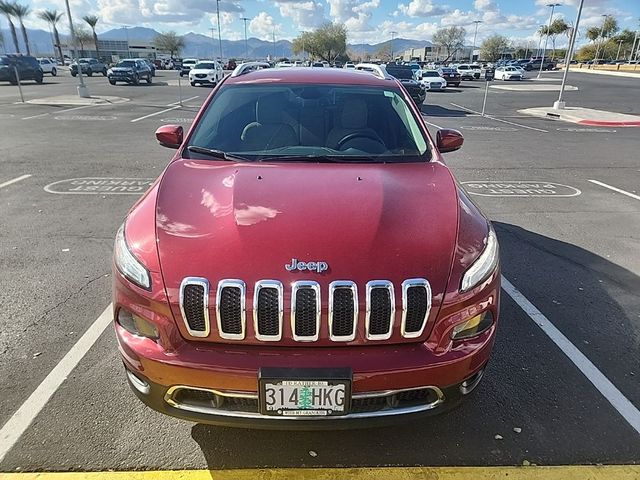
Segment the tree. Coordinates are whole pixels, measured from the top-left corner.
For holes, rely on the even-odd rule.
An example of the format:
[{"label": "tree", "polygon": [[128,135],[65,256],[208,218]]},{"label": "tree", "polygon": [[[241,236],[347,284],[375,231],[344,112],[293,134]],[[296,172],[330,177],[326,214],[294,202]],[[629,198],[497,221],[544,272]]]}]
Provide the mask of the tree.
[{"label": "tree", "polygon": [[298,37],[293,40],[293,53],[297,54],[303,51],[308,52],[312,57],[332,63],[337,57],[346,54],[346,40],[347,34],[345,24],[333,23],[325,23],[314,31],[310,32],[304,32]]},{"label": "tree", "polygon": [[565,34],[570,28],[568,24],[562,18],[558,18],[552,21],[549,31],[549,34],[551,38],[552,44],[552,60],[555,56],[555,45],[557,36],[561,34]]},{"label": "tree", "polygon": [[594,42],[600,37],[600,33],[601,29],[600,27],[595,27],[595,26],[587,29],[586,33],[586,37],[591,41]]},{"label": "tree", "polygon": [[432,37],[432,43],[445,49],[448,60],[459,48],[463,46],[466,35],[466,31],[463,27],[451,26],[453,27],[444,28],[437,30]]},{"label": "tree", "polygon": [[157,35],[154,40],[154,44],[159,51],[168,52],[172,58],[176,57],[185,46],[184,38],[179,36],[173,30],[168,32],[164,32]]},{"label": "tree", "polygon": [[89,43],[92,39],[92,36],[90,32],[84,28],[79,26],[74,29],[76,40],[79,44],[81,53],[80,56],[83,57],[85,56],[85,45]]},{"label": "tree", "polygon": [[24,24],[24,19],[29,15],[31,10],[29,6],[15,3],[13,5],[13,14],[18,20],[20,24],[22,32],[24,42],[26,47],[27,55],[31,55],[30,47],[26,28]]},{"label": "tree", "polygon": [[391,54],[391,48],[389,44],[384,44],[379,48],[378,48],[374,55],[374,57],[381,60],[385,62],[390,62],[393,60]]},{"label": "tree", "polygon": [[93,37],[94,42],[96,50],[96,55],[99,59],[100,57],[98,42],[98,38],[95,29],[97,22],[98,24],[99,18],[94,15],[84,15],[83,19],[90,27],[92,31]]},{"label": "tree", "polygon": [[490,62],[494,62],[500,59],[505,49],[508,47],[509,43],[508,39],[505,37],[497,34],[489,37],[485,39],[482,43],[480,48],[481,52],[481,57],[485,60]]},{"label": "tree", "polygon": [[64,64],[64,59],[60,42],[59,34],[57,28],[57,24],[61,19],[63,17],[63,13],[59,12],[56,10],[43,10],[38,13],[38,17],[43,20],[47,22],[51,25],[53,31],[54,37],[54,49],[57,48],[60,61],[62,66]]},{"label": "tree", "polygon": [[14,4],[8,1],[0,0],[0,13],[5,15],[9,25],[16,53],[20,53],[20,50],[16,31],[15,26],[12,21],[12,18],[14,14]]}]

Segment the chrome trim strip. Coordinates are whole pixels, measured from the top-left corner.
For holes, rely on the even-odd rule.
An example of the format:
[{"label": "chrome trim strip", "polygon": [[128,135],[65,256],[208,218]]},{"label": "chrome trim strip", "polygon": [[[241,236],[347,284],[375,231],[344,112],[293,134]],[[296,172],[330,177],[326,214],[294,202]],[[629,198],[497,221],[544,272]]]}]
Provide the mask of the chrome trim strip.
[{"label": "chrome trim strip", "polygon": [[[218,332],[220,337],[224,339],[235,340],[242,340],[245,338],[246,328],[246,286],[243,280],[235,279],[222,279],[218,283],[216,298],[216,312]],[[226,287],[239,288],[241,292],[240,294],[241,310],[241,334],[234,334],[226,333],[222,331],[220,311],[221,290]]]},{"label": "chrome trim strip", "polygon": [[[296,281],[291,284],[291,313],[290,320],[291,322],[292,336],[295,341],[306,342],[314,342],[318,340],[320,331],[321,317],[321,296],[320,285],[314,281]],[[299,336],[295,334],[296,300],[298,290],[303,289],[304,288],[309,288],[315,291],[316,295],[316,331],[314,336]]]},{"label": "chrome trim strip", "polygon": [[[261,280],[255,283],[253,302],[253,310],[254,332],[256,339],[262,341],[279,341],[282,339],[283,323],[284,299],[284,290],[283,285],[280,281],[274,280]],[[258,305],[259,293],[262,288],[275,288],[278,292],[278,335],[263,335],[259,333],[258,322]]]},{"label": "chrome trim strip", "polygon": [[[165,402],[176,409],[209,415],[213,415],[223,417],[228,417],[250,419],[258,419],[277,422],[278,421],[299,421],[304,420],[311,421],[359,419],[401,415],[421,412],[434,409],[445,401],[445,396],[441,389],[435,386],[427,386],[401,390],[391,390],[390,392],[398,393],[409,390],[426,389],[430,389],[437,395],[437,399],[431,403],[409,407],[381,410],[370,412],[353,413],[341,416],[321,417],[282,417],[266,416],[256,412],[229,411],[211,407],[205,407],[183,404],[176,402],[173,398],[175,391],[182,389],[190,389],[211,392],[223,396],[234,396],[233,392],[221,392],[216,390],[183,386],[173,386],[168,389],[164,397]],[[245,398],[257,398],[257,394],[245,394],[237,392]],[[356,397],[354,394],[353,398],[365,398],[363,397]]]},{"label": "chrome trim strip", "polygon": [[[209,283],[207,279],[202,277],[185,277],[181,283],[179,293],[179,304],[181,313],[186,329],[190,336],[201,338],[209,337],[210,331],[209,306]],[[184,298],[184,288],[188,285],[199,285],[204,288],[203,299],[203,309],[205,325],[205,331],[193,330],[190,328],[184,308],[183,302]]]},{"label": "chrome trim strip", "polygon": [[[386,280],[374,280],[368,282],[366,285],[366,316],[365,320],[366,336],[367,340],[386,340],[390,338],[393,331],[396,309],[394,290],[393,282]],[[376,288],[386,288],[389,292],[391,306],[391,310],[388,333],[380,334],[369,334],[371,307],[371,291]]]},{"label": "chrome trim strip", "polygon": [[[351,281],[332,281],[329,286],[329,309],[328,313],[329,331],[329,336],[332,341],[343,342],[353,341],[356,337],[359,309],[357,290],[357,287],[355,283]],[[352,291],[354,312],[352,334],[344,336],[333,335],[334,296],[334,294],[337,289],[348,289]]]},{"label": "chrome trim strip", "polygon": [[[432,293],[429,281],[422,278],[414,278],[403,281],[402,286],[402,296],[403,308],[401,326],[401,333],[404,338],[416,338],[421,336],[426,326],[430,313],[432,302]],[[415,332],[406,332],[406,320],[408,305],[408,289],[411,287],[423,287],[427,293],[427,305],[425,317],[423,319],[421,328]]]},{"label": "chrome trim strip", "polygon": [[126,374],[130,382],[136,390],[145,395],[148,395],[150,391],[150,385],[125,368]]},{"label": "chrome trim strip", "polygon": [[168,398],[172,398],[175,394],[177,392],[181,390],[194,390],[212,393],[224,397],[244,398],[251,399],[258,399],[258,393],[224,390],[220,390],[207,388],[197,387],[182,385],[176,385],[169,388],[165,394],[165,401]]},{"label": "chrome trim strip", "polygon": [[459,389],[462,394],[466,395],[472,392],[479,384],[483,377],[484,373],[484,369],[483,369],[470,377],[471,381],[468,379],[461,383]]}]

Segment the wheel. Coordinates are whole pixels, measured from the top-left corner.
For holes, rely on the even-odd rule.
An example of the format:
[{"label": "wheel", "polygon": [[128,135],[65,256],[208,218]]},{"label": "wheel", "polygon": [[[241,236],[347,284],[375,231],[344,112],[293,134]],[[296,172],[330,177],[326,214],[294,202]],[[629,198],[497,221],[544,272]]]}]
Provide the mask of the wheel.
[{"label": "wheel", "polygon": [[87,73],[87,76],[91,77],[93,74],[92,70],[90,68]]},{"label": "wheel", "polygon": [[71,71],[71,75],[74,77],[78,76],[77,75],[77,72]]},{"label": "wheel", "polygon": [[57,77],[57,72],[56,68],[53,68],[51,72],[51,75],[55,77],[56,75]]},{"label": "wheel", "polygon": [[147,84],[152,84],[152,75],[150,74],[147,78],[146,80]]},{"label": "wheel", "polygon": [[182,77],[184,76],[184,75],[182,71],[181,70],[179,74],[181,78]]},{"label": "wheel", "polygon": [[133,80],[133,84],[137,86],[138,84],[139,86],[139,78],[137,74],[135,76],[134,74]]},{"label": "wheel", "polygon": [[106,77],[107,75],[107,70],[105,67],[102,71],[103,76]]},{"label": "wheel", "polygon": [[112,79],[109,79],[109,83],[112,85],[116,85],[116,81]]},{"label": "wheel", "polygon": [[197,85],[196,82],[192,82],[194,81],[190,82],[191,86],[195,86],[194,87]]},{"label": "wheel", "polygon": [[36,83],[41,84],[43,83],[43,74],[41,73],[35,77],[35,79]]},{"label": "wheel", "polygon": [[17,85],[18,83],[17,79],[15,78],[10,78],[9,81],[11,85]]}]

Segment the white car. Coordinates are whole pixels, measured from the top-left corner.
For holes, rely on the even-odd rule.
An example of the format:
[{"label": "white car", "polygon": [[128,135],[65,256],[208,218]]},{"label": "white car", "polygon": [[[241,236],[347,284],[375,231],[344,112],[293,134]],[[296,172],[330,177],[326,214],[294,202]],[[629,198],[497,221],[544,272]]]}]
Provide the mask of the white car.
[{"label": "white car", "polygon": [[217,61],[200,61],[189,70],[189,80],[191,85],[195,86],[199,84],[215,85],[224,78],[224,74],[222,66]]},{"label": "white car", "polygon": [[281,61],[276,64],[276,68],[286,68],[293,67],[294,65],[292,62],[288,61]]},{"label": "white car", "polygon": [[526,71],[522,67],[517,65],[513,65],[513,67],[521,73],[523,79],[526,78]]},{"label": "white car", "polygon": [[56,76],[57,74],[57,63],[48,58],[37,58],[38,63],[39,63],[42,70],[44,74],[48,73],[52,75],[52,76]]},{"label": "white car", "polygon": [[199,61],[198,59],[193,58],[183,59],[180,70],[180,73],[179,73],[181,77],[188,73]]},{"label": "white car", "polygon": [[343,67],[345,69],[355,69],[355,64],[352,62],[346,62]]},{"label": "white car", "polygon": [[295,61],[293,65],[295,67],[304,67],[304,62],[302,61]]},{"label": "white car", "polygon": [[495,69],[495,77],[494,75],[495,80],[523,80],[523,74],[516,68],[512,66],[502,66]]},{"label": "white car", "polygon": [[418,73],[419,82],[425,87],[425,90],[444,90],[447,85],[447,81],[439,75],[438,71],[434,70],[423,70]]}]

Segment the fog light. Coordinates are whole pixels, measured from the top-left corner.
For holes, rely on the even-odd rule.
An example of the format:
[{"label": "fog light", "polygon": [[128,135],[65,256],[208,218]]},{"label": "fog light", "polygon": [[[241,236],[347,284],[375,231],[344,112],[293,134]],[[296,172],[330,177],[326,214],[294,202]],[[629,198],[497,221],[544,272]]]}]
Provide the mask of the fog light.
[{"label": "fog light", "polygon": [[118,312],[117,322],[126,330],[133,335],[150,338],[156,340],[159,336],[156,326],[149,321],[124,309],[120,308]]},{"label": "fog light", "polygon": [[451,336],[453,340],[467,339],[479,335],[492,325],[493,321],[493,317],[490,311],[487,311],[470,319],[465,322],[455,326]]}]

